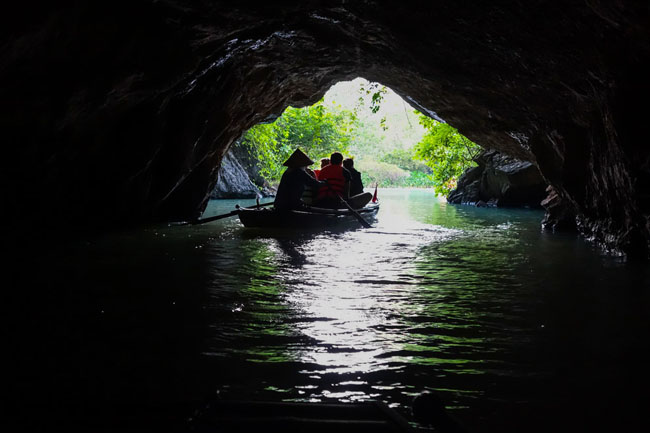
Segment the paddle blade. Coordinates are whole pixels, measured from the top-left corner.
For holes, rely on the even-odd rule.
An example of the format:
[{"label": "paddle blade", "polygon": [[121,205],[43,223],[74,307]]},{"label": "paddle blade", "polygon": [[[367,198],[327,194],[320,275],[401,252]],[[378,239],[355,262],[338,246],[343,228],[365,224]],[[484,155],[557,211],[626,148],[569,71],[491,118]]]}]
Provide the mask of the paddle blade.
[{"label": "paddle blade", "polygon": [[374,195],[373,193],[372,203],[376,203],[378,199],[377,196],[377,184],[375,187]]}]

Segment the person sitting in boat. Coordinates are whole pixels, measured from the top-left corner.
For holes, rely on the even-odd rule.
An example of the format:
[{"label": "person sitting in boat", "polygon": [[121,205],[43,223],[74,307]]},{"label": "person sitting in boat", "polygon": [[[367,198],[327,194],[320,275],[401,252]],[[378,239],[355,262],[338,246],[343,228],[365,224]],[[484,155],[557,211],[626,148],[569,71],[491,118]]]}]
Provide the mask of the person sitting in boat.
[{"label": "person sitting in boat", "polygon": [[316,175],[316,177],[317,179],[319,175],[321,170],[326,166],[330,164],[330,159],[328,158],[322,158],[320,161],[320,169],[313,170]]},{"label": "person sitting in boat", "polygon": [[276,193],[274,207],[279,210],[286,210],[299,209],[305,207],[305,203],[301,199],[304,193],[305,187],[318,187],[326,185],[326,182],[318,180],[307,172],[306,168],[314,163],[311,159],[298,148],[292,154],[283,165],[288,167],[283,174]]},{"label": "person sitting in boat", "polygon": [[342,163],[343,167],[349,171],[351,176],[350,187],[350,195],[354,196],[363,193],[364,188],[362,182],[361,173],[354,168],[354,162],[352,158],[345,158]]},{"label": "person sitting in boat", "polygon": [[[320,186],[320,183],[317,187],[311,186],[306,186],[302,195],[301,200],[307,205],[313,205],[318,190]],[[315,170],[311,170],[310,168],[305,168],[305,171],[311,176],[317,180],[317,176]]]},{"label": "person sitting in boat", "polygon": [[340,152],[334,152],[331,156],[329,165],[321,169],[318,180],[327,181],[327,185],[319,189],[315,206],[327,208],[335,208],[346,207],[339,201],[344,200],[352,207],[358,209],[364,207],[372,198],[372,194],[368,193],[364,193],[350,196],[350,186],[352,178],[350,172],[342,166],[343,156]]},{"label": "person sitting in boat", "polygon": [[364,188],[361,176],[361,173],[354,168],[354,163],[352,158],[346,158],[343,162],[343,167],[349,171],[351,175],[350,188],[350,192],[351,200],[353,200],[353,207],[362,207],[372,200],[373,195],[369,192],[364,192]]},{"label": "person sitting in boat", "polygon": [[[318,193],[319,187],[306,187],[302,199],[306,204],[310,205],[314,204]],[[306,170],[307,172],[317,179],[321,169],[326,166],[330,163],[330,158],[322,158],[320,161],[320,169],[313,170],[313,171],[308,168]]]}]

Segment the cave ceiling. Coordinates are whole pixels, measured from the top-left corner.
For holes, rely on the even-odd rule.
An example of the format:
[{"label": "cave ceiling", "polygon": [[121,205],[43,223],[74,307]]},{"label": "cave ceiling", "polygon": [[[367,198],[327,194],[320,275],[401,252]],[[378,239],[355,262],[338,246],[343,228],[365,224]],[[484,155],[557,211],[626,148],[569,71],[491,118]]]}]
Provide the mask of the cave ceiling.
[{"label": "cave ceiling", "polygon": [[650,7],[647,1],[566,1],[420,2],[327,1],[279,2],[160,1],[47,3],[38,7],[24,1],[3,19],[0,59],[0,107],[10,182],[5,182],[9,218],[29,224],[35,196],[50,210],[48,220],[55,224],[72,220],[110,226],[196,217],[203,210],[223,156],[229,145],[251,126],[279,115],[288,105],[302,106],[316,102],[335,82],[361,77],[387,85],[424,113],[447,121],[480,145],[536,164],[565,207],[574,211],[581,231],[610,249],[647,256],[650,228],[649,209],[650,157],[644,125],[648,118],[650,36]]}]

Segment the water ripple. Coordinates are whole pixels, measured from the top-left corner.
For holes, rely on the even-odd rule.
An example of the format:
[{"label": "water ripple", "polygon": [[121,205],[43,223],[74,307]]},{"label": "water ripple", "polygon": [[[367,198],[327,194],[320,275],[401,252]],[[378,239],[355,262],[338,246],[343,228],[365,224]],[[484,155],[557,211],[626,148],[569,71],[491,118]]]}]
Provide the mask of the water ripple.
[{"label": "water ripple", "polygon": [[554,303],[559,287],[566,287],[563,274],[548,274],[551,265],[563,270],[567,257],[563,244],[546,243],[539,229],[540,213],[454,207],[425,198],[410,208],[397,198],[385,202],[373,229],[244,237],[219,240],[212,244],[213,280],[210,293],[214,332],[205,355],[225,359],[267,385],[264,392],[282,394],[281,398],[300,401],[356,401],[379,398],[399,407],[423,390],[437,390],[458,410],[488,403],[535,399],[524,387],[512,385],[516,379],[541,393],[561,354],[548,340],[559,336],[547,327],[555,320],[547,304]]}]

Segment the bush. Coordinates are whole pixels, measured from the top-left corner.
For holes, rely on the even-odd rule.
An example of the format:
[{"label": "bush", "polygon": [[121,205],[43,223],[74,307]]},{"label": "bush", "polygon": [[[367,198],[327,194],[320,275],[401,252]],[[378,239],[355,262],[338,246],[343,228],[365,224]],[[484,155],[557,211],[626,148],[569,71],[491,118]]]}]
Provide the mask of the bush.
[{"label": "bush", "polygon": [[409,172],[403,170],[396,165],[378,161],[370,160],[364,160],[360,161],[355,161],[355,166],[362,174],[362,179],[365,187],[369,187],[372,185],[378,184],[384,186],[397,186],[400,180],[409,177]]},{"label": "bush", "polygon": [[428,174],[432,174],[432,169],[423,162],[416,159],[415,150],[413,149],[395,149],[380,158],[381,161],[386,163],[393,164],[404,170],[412,172],[420,172]]},{"label": "bush", "polygon": [[435,188],[435,182],[431,175],[420,171],[411,171],[409,177],[402,180],[401,184],[399,186],[405,187],[428,188]]}]

